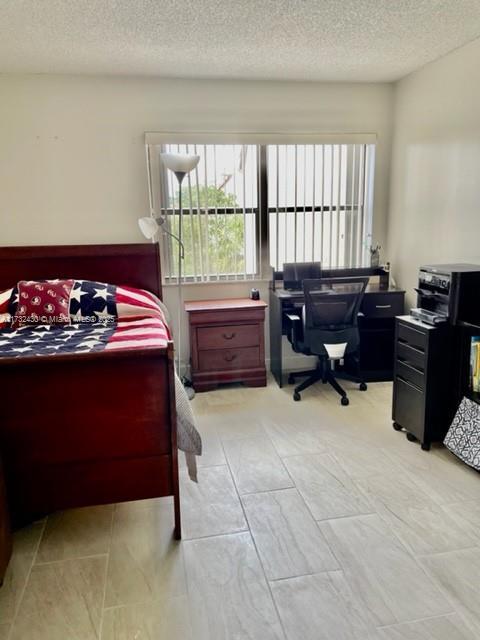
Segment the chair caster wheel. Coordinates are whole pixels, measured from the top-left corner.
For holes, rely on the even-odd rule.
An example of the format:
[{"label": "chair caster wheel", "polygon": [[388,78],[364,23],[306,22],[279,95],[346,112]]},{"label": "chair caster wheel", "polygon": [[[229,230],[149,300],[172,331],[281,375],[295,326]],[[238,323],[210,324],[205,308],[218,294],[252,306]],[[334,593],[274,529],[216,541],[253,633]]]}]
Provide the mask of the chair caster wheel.
[{"label": "chair caster wheel", "polygon": [[421,449],[424,451],[429,451],[431,447],[430,443],[421,443]]},{"label": "chair caster wheel", "polygon": [[397,424],[399,423],[393,422],[393,426],[392,424],[394,430],[397,431],[401,431],[402,429],[401,425]]},{"label": "chair caster wheel", "polygon": [[411,442],[416,442],[417,438],[412,434],[408,432],[407,431],[406,436],[407,440]]},{"label": "chair caster wheel", "polygon": [[350,405],[349,404],[349,400],[348,397],[344,396],[341,399],[341,405],[346,406]]},{"label": "chair caster wheel", "polygon": [[367,384],[365,382],[361,382],[359,386],[359,390],[362,391],[366,391],[367,389]]},{"label": "chair caster wheel", "polygon": [[295,378],[293,374],[289,374],[288,377],[288,381],[287,379],[288,384],[294,384],[295,380]]},{"label": "chair caster wheel", "polygon": [[300,401],[301,399],[300,393],[296,392],[294,392],[293,397],[294,401]]}]

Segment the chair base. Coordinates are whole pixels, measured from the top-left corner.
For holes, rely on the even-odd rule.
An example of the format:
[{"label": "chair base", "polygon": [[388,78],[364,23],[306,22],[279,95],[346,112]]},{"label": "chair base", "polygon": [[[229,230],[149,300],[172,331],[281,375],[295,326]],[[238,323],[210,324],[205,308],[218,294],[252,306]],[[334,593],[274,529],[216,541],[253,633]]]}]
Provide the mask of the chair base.
[{"label": "chair base", "polygon": [[363,379],[342,372],[341,374],[335,375],[331,367],[330,361],[322,362],[320,360],[318,368],[313,370],[290,373],[288,377],[288,383],[292,385],[297,377],[308,377],[302,383],[295,387],[293,397],[294,401],[300,401],[301,397],[300,393],[320,380],[324,384],[330,384],[333,388],[341,397],[341,403],[344,407],[349,405],[349,400],[346,392],[338,382],[337,378],[358,382],[360,391],[367,391],[367,385]]}]

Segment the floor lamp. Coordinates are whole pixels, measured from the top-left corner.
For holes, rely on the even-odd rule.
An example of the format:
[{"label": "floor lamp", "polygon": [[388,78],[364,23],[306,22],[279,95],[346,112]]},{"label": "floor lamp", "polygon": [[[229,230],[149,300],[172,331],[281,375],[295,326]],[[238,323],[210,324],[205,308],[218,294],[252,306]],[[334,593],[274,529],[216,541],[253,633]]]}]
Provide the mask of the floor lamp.
[{"label": "floor lamp", "polygon": [[[168,153],[162,152],[160,157],[165,167],[173,172],[177,179],[179,187],[179,217],[178,236],[163,228],[163,231],[177,241],[179,246],[178,261],[178,307],[177,328],[178,332],[177,337],[178,341],[177,356],[177,374],[181,376],[180,368],[181,360],[181,326],[182,304],[183,299],[182,292],[182,263],[184,259],[184,246],[182,238],[182,224],[183,220],[182,199],[182,190],[181,186],[185,176],[197,166],[201,156],[175,153]],[[149,186],[151,216],[140,218],[139,223],[140,228],[145,237],[153,241],[160,228],[165,224],[166,220],[163,216],[154,216],[153,209],[151,177],[149,155],[147,150],[147,162]]]}]

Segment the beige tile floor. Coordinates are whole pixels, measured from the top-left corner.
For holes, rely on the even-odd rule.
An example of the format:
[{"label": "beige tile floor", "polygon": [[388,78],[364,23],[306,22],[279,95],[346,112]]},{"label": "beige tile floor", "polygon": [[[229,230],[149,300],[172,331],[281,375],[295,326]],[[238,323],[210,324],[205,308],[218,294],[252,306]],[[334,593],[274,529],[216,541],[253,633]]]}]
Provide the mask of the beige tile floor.
[{"label": "beige tile floor", "polygon": [[190,482],[182,463],[181,478],[184,540],[172,540],[173,515],[171,498],[74,510],[54,515],[15,534],[14,554],[0,597],[0,640],[472,640],[480,638],[480,477],[440,446],[427,453],[390,427],[391,384],[371,384],[365,394],[352,388],[349,407],[342,407],[332,390],[318,385],[305,393],[301,403],[293,403],[290,387],[280,390],[272,381],[265,389],[246,389],[240,386],[197,395],[193,404],[206,449],[199,466],[199,485]]}]

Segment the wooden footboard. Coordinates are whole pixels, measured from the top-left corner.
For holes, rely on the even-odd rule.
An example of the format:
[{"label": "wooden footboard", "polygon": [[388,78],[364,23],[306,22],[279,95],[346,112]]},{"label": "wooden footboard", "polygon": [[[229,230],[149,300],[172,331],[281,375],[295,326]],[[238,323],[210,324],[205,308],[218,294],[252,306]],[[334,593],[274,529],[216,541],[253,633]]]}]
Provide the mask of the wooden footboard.
[{"label": "wooden footboard", "polygon": [[167,348],[147,348],[140,350],[0,359],[0,444],[12,518],[18,524],[60,509],[173,495],[175,508],[175,536],[180,538],[180,520],[173,352],[173,346],[170,342]]}]

